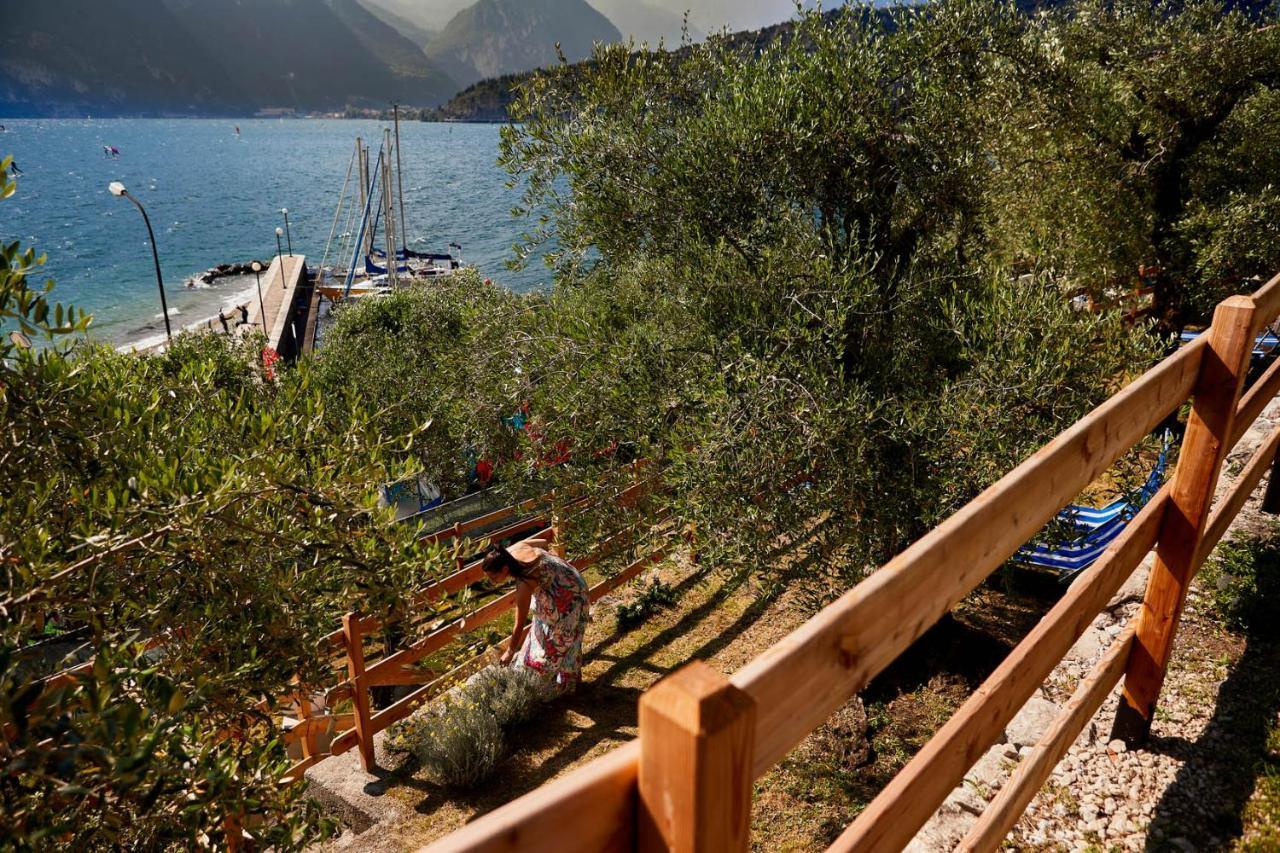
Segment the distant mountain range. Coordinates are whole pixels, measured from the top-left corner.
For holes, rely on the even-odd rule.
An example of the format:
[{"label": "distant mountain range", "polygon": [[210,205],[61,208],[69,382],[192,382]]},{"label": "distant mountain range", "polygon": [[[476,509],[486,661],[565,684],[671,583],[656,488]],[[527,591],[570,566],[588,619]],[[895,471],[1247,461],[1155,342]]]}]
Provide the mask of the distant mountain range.
[{"label": "distant mountain range", "polygon": [[439,33],[439,29],[424,25],[395,11],[393,0],[361,0],[362,5],[371,13],[422,48],[424,48]]},{"label": "distant mountain range", "polygon": [[4,27],[0,29],[0,115],[174,115],[249,114],[261,109],[341,110],[348,106],[383,106],[393,101],[428,108],[449,99],[459,85],[430,63],[417,45],[353,0],[5,0]]},{"label": "distant mountain range", "polygon": [[[0,117],[30,115],[247,115],[263,110],[323,112],[390,107],[391,102],[430,110],[481,80],[529,71],[558,62],[556,44],[571,63],[589,57],[594,43],[624,40],[679,47],[686,6],[696,6],[688,31],[695,42],[727,22],[787,19],[794,11],[794,0],[3,0],[4,14],[0,35]],[[485,116],[495,117],[490,88],[470,91],[472,105],[484,104]]]},{"label": "distant mountain range", "polygon": [[579,61],[590,56],[595,42],[621,41],[621,33],[606,17],[582,0],[479,0],[453,18],[443,31],[426,47],[425,56],[462,85],[468,85],[479,80],[551,65],[557,62],[556,44],[570,62]]},{"label": "distant mountain range", "polygon": [[[645,43],[655,47],[661,40],[666,47],[678,47],[682,39],[685,16],[683,10],[675,11],[645,0],[589,0],[593,6],[606,16],[617,28],[624,38],[632,38],[637,44]],[[700,41],[705,38],[705,32],[691,22],[689,26],[689,36],[694,41]]]}]

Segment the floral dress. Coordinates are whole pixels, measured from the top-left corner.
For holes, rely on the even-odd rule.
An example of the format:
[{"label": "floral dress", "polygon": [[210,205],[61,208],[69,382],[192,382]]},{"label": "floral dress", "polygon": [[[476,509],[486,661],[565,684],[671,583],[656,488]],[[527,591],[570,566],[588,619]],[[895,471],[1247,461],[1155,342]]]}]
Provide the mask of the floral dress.
[{"label": "floral dress", "polygon": [[540,673],[559,692],[567,692],[577,687],[581,674],[581,652],[584,634],[589,618],[589,601],[587,584],[581,574],[567,562],[547,552],[529,570],[530,580],[537,583],[530,610],[531,628],[512,666]]}]

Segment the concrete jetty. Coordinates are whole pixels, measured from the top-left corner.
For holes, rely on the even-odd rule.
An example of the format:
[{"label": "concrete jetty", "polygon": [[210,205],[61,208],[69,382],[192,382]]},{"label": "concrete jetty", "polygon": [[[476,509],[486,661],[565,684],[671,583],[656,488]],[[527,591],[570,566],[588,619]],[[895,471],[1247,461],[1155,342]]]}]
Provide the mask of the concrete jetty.
[{"label": "concrete jetty", "polygon": [[[248,312],[248,322],[229,327],[237,318],[234,312],[230,315],[223,314],[229,325],[220,327],[218,319],[213,318],[188,327],[183,332],[204,331],[220,333],[222,328],[228,328],[234,334],[241,336],[256,332],[265,332],[268,347],[286,361],[293,361],[301,355],[310,352],[314,346],[319,294],[308,277],[304,255],[289,255],[275,258],[261,276],[261,308],[256,290],[242,303]],[[163,352],[167,342],[161,340],[147,345],[125,345],[118,348],[122,352],[137,354]]]},{"label": "concrete jetty", "polygon": [[[265,330],[269,346],[286,359],[294,358],[306,349],[303,342],[308,339],[307,329],[311,305],[311,288],[306,277],[305,256],[299,255],[277,256],[262,277],[262,309],[256,300],[250,300],[250,325],[240,327],[242,332],[246,329]],[[261,315],[265,309],[265,318]]]}]

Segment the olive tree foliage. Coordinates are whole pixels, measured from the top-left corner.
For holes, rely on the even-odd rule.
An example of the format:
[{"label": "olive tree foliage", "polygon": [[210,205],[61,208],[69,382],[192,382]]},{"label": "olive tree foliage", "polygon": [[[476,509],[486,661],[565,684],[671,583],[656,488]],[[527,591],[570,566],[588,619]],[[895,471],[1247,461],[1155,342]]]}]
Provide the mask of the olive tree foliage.
[{"label": "olive tree foliage", "polygon": [[315,380],[327,399],[348,401],[349,405],[371,413],[383,434],[411,436],[407,457],[447,494],[455,496],[465,493],[473,459],[484,457],[506,457],[519,450],[516,433],[503,427],[501,417],[513,415],[524,379],[510,337],[537,302],[480,279],[472,270],[420,287],[396,291],[385,297],[336,306],[334,320],[315,359]]},{"label": "olive tree foliage", "polygon": [[502,160],[526,193],[524,210],[538,218],[529,241],[551,243],[561,279],[556,290],[508,340],[537,378],[528,391],[548,434],[571,437],[585,450],[553,474],[578,479],[610,441],[630,446],[632,455],[661,460],[665,494],[681,519],[696,525],[703,546],[729,556],[757,555],[765,541],[819,527],[831,545],[850,549],[853,573],[897,550],[1111,390],[1116,379],[1153,356],[1151,342],[1113,317],[1077,314],[1050,283],[985,266],[986,186],[998,163],[979,147],[999,107],[1000,63],[1017,42],[1022,27],[1012,7],[961,0],[883,14],[802,15],[792,36],[756,54],[713,39],[679,58],[600,47],[587,71],[552,71],[527,85],[517,106],[519,123],[504,131]]},{"label": "olive tree foliage", "polygon": [[1154,288],[1154,316],[1167,331],[1207,319],[1215,302],[1269,278],[1280,268],[1280,132],[1276,120],[1280,94],[1280,7],[1273,2],[1229,3],[1224,0],[1081,0],[1032,18],[1000,64],[1003,122],[992,126],[984,144],[999,165],[992,176],[989,233],[998,256],[1042,270],[1102,298],[1133,288],[1141,280]]},{"label": "olive tree foliage", "polygon": [[875,285],[874,301],[844,329],[843,366],[849,372],[874,370],[880,360],[863,357],[862,348],[882,349],[894,335],[900,289],[921,261],[965,264],[974,242],[990,161],[974,143],[989,93],[992,49],[1014,38],[1018,21],[1013,6],[976,2],[950,2],[880,13],[855,7],[836,14],[802,14],[791,37],[773,42],[757,55],[726,39],[712,39],[678,58],[613,45],[598,50],[589,73],[560,68],[526,86],[514,114],[525,122],[505,130],[502,161],[525,185],[527,211],[543,211],[543,227],[531,235],[533,243],[553,238],[559,249],[552,255],[564,269],[575,269],[599,252],[614,263],[651,256],[676,257],[720,245],[755,266],[798,230],[818,238],[814,245],[840,269],[855,267]]},{"label": "olive tree foliage", "polygon": [[[30,284],[42,260],[14,245],[0,251],[0,416],[4,437],[0,449],[0,656],[0,835],[13,849],[150,849],[224,845],[228,818],[273,849],[296,849],[314,839],[324,826],[297,786],[283,787],[277,779],[286,762],[279,734],[256,706],[265,697],[276,712],[292,692],[320,683],[328,664],[317,643],[348,608],[379,612],[438,568],[444,556],[418,544],[409,529],[390,526],[374,501],[374,485],[400,473],[411,434],[384,435],[364,410],[331,411],[305,368],[268,378],[259,365],[260,341],[211,335],[181,336],[160,356],[128,356],[84,342],[85,314],[50,304],[49,287]],[[71,663],[92,659],[89,669],[51,688],[41,678]],[[46,343],[27,349],[8,337],[16,329]]]}]

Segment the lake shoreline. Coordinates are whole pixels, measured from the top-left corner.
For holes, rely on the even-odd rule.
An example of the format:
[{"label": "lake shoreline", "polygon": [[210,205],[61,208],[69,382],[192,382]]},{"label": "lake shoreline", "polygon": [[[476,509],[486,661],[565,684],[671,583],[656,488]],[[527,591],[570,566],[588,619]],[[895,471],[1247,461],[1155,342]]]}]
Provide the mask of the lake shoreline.
[{"label": "lake shoreline", "polygon": [[[54,300],[94,316],[92,338],[103,343],[132,344],[165,334],[150,241],[140,214],[127,201],[110,195],[108,185],[119,180],[144,207],[152,224],[173,327],[216,321],[217,311],[256,297],[252,277],[182,286],[190,278],[228,261],[267,260],[290,249],[313,260],[316,266],[348,263],[352,252],[343,235],[356,229],[348,209],[335,221],[335,209],[357,136],[376,147],[385,123],[353,120],[242,120],[218,119],[0,120],[8,128],[0,137],[0,156],[11,153],[23,172],[0,227],[0,240],[17,241],[48,260],[30,276],[33,281],[55,280]],[[408,248],[437,253],[458,242],[467,265],[519,293],[551,285],[551,274],[536,261],[516,272],[506,266],[528,224],[510,217],[521,198],[498,163],[499,125],[416,122],[401,122]],[[289,209],[289,223],[278,245],[274,230],[286,226],[280,209]],[[119,157],[103,153],[107,146],[117,148]]]}]

